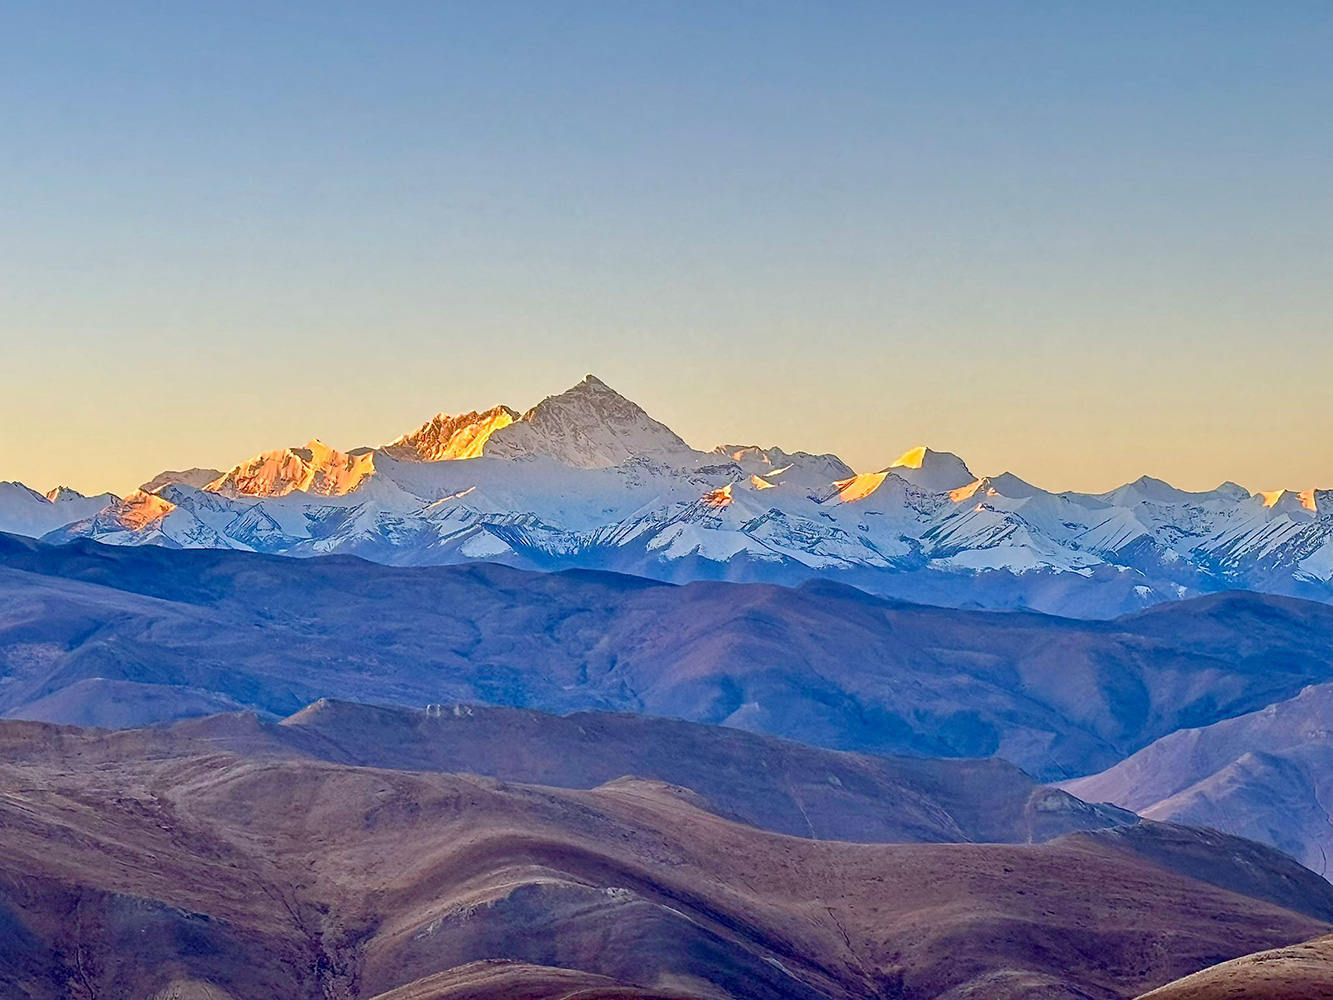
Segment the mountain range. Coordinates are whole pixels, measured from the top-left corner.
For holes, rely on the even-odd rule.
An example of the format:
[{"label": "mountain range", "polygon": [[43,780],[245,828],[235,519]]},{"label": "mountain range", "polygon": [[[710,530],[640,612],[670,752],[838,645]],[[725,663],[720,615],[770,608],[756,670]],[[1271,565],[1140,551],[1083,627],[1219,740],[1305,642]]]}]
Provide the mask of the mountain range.
[{"label": "mountain range", "polygon": [[[1325,935],[1333,929],[1333,887],[1277,851],[1235,837],[1105,812],[1033,783],[999,761],[881,761],[806,748],[729,730],[627,716],[566,718],[453,706],[402,711],[323,701],[275,723],[242,713],[115,733],[0,721],[0,994],[34,1000],[259,1000],[1008,1000],[1121,1000],[1224,960]],[[782,832],[795,805],[860,842]],[[863,824],[875,812],[888,814],[876,834]]]},{"label": "mountain range", "polygon": [[322,697],[409,707],[463,701],[554,711],[626,711],[727,725],[842,750],[955,757],[1002,756],[1042,779],[1067,779],[1100,771],[1183,727],[1210,725],[1294,697],[1308,685],[1333,682],[1333,606],[1277,596],[1230,593],[1165,604],[1108,622],[912,605],[818,579],[796,587],[702,581],[676,585],[601,571],[532,572],[488,564],[442,567],[389,567],[344,557],[294,559],[231,551],[106,546],[84,541],[59,545],[0,535],[0,715],[80,725],[131,726],[245,708],[281,718]]},{"label": "mountain range", "polygon": [[522,413],[506,406],[456,415],[441,413],[383,446],[339,451],[318,441],[261,453],[228,468],[162,472],[128,496],[83,496],[64,488],[43,494],[16,483],[0,483],[0,531],[57,541],[90,539],[109,544],[228,549],[290,555],[345,554],[399,566],[490,561],[528,569],[597,568],[674,581],[720,579],[791,584],[819,576],[878,594],[958,607],[1027,608],[1087,618],[1109,618],[1161,602],[1241,588],[1324,601],[1333,599],[1333,492],[1309,489],[1255,493],[1231,483],[1197,494],[1146,477],[1101,495],[1046,491],[1009,473],[976,475],[955,455],[916,447],[876,472],[857,472],[835,456],[740,444],[698,451],[631,401],[592,376]]},{"label": "mountain range", "polygon": [[1253,712],[1198,728],[1185,728],[1161,738],[1102,773],[1067,783],[1070,790],[1098,801],[1114,802],[1156,819],[1211,827],[1276,845],[1325,877],[1333,873],[1333,776],[1333,684],[1317,684],[1304,689],[1298,695]]}]

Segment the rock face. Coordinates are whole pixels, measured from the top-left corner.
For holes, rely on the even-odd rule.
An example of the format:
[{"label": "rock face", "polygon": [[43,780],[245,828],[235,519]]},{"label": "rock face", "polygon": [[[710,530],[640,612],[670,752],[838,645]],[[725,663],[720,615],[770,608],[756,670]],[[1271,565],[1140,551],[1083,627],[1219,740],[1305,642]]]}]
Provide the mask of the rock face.
[{"label": "rock face", "polygon": [[301,448],[291,448],[266,452],[236,466],[205,487],[209,491],[229,497],[280,497],[295,492],[326,496],[340,496],[351,492],[375,472],[373,453],[366,450],[345,454],[327,446],[316,439]]},{"label": "rock face", "polygon": [[512,424],[520,415],[506,406],[497,406],[483,412],[471,412],[459,415],[438,414],[420,428],[395,440],[383,449],[386,453],[400,460],[431,462],[470,459],[480,457],[489,438],[497,431]]},{"label": "rock face", "polygon": [[[1333,887],[1261,847],[1244,854],[1181,830],[1145,854],[1133,835],[1110,841],[1082,834],[1045,844],[851,844],[790,837],[734,822],[697,808],[689,790],[636,778],[578,791],[473,776],[343,765],[291,754],[237,751],[238,721],[234,716],[190,733],[157,730],[105,734],[12,722],[0,724],[0,770],[7,792],[0,800],[0,993],[42,1000],[70,997],[393,998],[568,996],[776,1000],[965,997],[1128,997],[1219,960],[1328,933]],[[492,748],[500,758],[522,750],[515,744]]]},{"label": "rock face", "polygon": [[17,484],[0,484],[0,530],[61,542],[84,537],[112,544],[239,549],[298,556],[340,553],[401,566],[493,561],[526,568],[611,569],[666,580],[723,579],[793,584],[826,577],[883,595],[957,606],[1038,610],[1085,618],[1109,618],[1167,601],[1240,588],[1327,601],[1333,599],[1333,494],[1318,490],[1251,492],[1233,484],[1194,494],[1147,476],[1105,494],[1054,493],[1007,473],[976,476],[958,456],[918,446],[879,470],[855,471],[835,456],[742,444],[697,451],[636,404],[591,375],[566,392],[547,398],[524,413],[503,406],[461,414],[441,413],[388,444],[341,451],[318,442],[261,452],[224,472],[197,469],[160,474],[138,491],[167,502],[151,507],[140,496],[85,498],[60,489],[44,496]]}]

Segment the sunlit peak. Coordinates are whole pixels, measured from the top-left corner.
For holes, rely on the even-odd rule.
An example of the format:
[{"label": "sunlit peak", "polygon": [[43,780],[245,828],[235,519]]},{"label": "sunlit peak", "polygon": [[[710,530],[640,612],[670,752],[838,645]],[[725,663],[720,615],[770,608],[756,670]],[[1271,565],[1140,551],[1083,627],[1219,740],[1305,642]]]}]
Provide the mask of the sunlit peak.
[{"label": "sunlit peak", "polygon": [[727,485],[709,492],[702,497],[702,501],[704,505],[715,508],[724,508],[728,506],[733,502],[732,493],[732,484]]},{"label": "sunlit peak", "polygon": [[990,486],[986,479],[978,479],[972,483],[949,492],[950,500],[956,503],[960,503],[971,499],[980,492],[985,496],[995,496],[999,495],[997,490]]},{"label": "sunlit peak", "polygon": [[[1288,496],[1293,494],[1287,490],[1266,491],[1258,494],[1262,499],[1264,506],[1271,509],[1276,507]],[[1313,513],[1318,513],[1318,504],[1315,490],[1311,489],[1294,495],[1301,507]]]},{"label": "sunlit peak", "polygon": [[876,491],[882,484],[888,474],[885,470],[880,472],[860,473],[847,479],[837,481],[833,484],[839,490],[839,497],[842,502],[853,502],[863,499]]},{"label": "sunlit peak", "polygon": [[174,504],[158,495],[136,490],[123,498],[120,521],[131,530],[141,530],[150,524],[163,518],[176,509]]},{"label": "sunlit peak", "polygon": [[891,464],[890,468],[898,468],[921,469],[929,451],[928,447],[920,446],[906,452]]}]

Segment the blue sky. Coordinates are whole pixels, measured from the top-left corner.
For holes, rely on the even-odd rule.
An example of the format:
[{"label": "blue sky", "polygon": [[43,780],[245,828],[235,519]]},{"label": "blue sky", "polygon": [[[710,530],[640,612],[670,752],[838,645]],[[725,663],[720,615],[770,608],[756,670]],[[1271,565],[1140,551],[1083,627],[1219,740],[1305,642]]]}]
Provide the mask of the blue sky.
[{"label": "blue sky", "polygon": [[386,441],[438,411],[528,405],[594,371],[700,447],[731,440],[837,452],[859,468],[878,468],[919,442],[961,453],[978,472],[1011,471],[1053,487],[1105,488],[1147,472],[1200,489],[1233,478],[1253,488],[1333,486],[1333,432],[1324,414],[1333,359],[1333,59],[1333,7],[1327,4],[333,3],[50,3],[0,7],[0,360],[0,479],[127,490],[165,466],[231,464],[249,453],[318,436],[341,447]]}]

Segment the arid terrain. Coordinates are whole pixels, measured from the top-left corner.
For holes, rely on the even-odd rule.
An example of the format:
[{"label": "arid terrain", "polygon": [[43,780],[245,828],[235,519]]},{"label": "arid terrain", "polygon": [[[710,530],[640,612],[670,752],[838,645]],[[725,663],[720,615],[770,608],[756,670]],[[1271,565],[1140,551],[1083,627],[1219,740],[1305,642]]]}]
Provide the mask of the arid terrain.
[{"label": "arid terrain", "polygon": [[[1271,849],[1225,836],[1154,824],[1112,825],[1039,843],[854,843],[780,834],[710,812],[723,807],[685,785],[629,775],[589,789],[540,786],[465,774],[337,764],[282,746],[241,748],[239,734],[255,720],[233,717],[169,729],[109,734],[16,722],[0,725],[0,919],[5,929],[0,979],[4,995],[27,998],[367,998],[667,996],[726,998],[1129,997],[1221,960],[1316,937],[1333,929],[1333,887]],[[282,728],[306,730],[291,741],[323,742],[306,717]],[[716,777],[701,772],[694,782],[719,794]],[[1010,783],[1025,803],[1033,788]]]},{"label": "arid terrain", "polygon": [[1296,945],[1265,951],[1222,963],[1145,994],[1143,1000],[1326,1000],[1333,997],[1333,936]]}]

